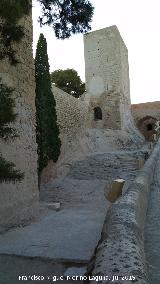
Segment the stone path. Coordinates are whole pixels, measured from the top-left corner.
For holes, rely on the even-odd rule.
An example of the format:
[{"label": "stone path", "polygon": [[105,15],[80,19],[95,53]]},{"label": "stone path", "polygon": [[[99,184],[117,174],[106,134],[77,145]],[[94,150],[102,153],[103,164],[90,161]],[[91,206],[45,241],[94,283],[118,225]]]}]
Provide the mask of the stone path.
[{"label": "stone path", "polygon": [[7,254],[31,257],[38,257],[67,262],[87,263],[91,257],[98,242],[100,237],[105,215],[105,212],[94,212],[82,209],[77,209],[77,211],[65,209],[59,212],[51,212],[44,218],[40,222],[32,224],[23,228],[13,230],[0,236],[0,254]]},{"label": "stone path", "polygon": [[154,176],[154,182],[152,183],[150,195],[149,200],[149,205],[147,215],[145,231],[145,245],[146,257],[148,268],[149,274],[150,284],[159,284],[160,282],[160,158],[157,163],[157,164]]},{"label": "stone path", "polygon": [[[23,283],[32,284],[36,283],[41,284],[48,284],[53,283],[53,279],[54,279],[56,275],[58,279],[61,275],[63,275],[68,266],[66,264],[60,263],[56,263],[52,260],[43,259],[35,258],[19,257],[12,255],[0,255],[0,284],[21,284]],[[43,277],[46,279],[42,281],[33,281],[31,277],[35,276],[34,275]],[[20,277],[24,276],[28,279],[26,281],[26,279],[21,281],[19,277]],[[57,281],[56,284],[62,284],[62,281]],[[68,280],[66,284],[70,284]]]},{"label": "stone path", "polygon": [[130,153],[120,152],[122,153],[119,152],[115,153],[105,153],[87,156],[86,160],[79,161],[72,166],[68,176],[75,179],[82,179],[88,180],[93,179],[97,179],[110,181],[116,178],[133,179],[135,176],[136,159],[132,158]]},{"label": "stone path", "polygon": [[110,153],[99,153],[92,155],[88,155],[84,160],[78,161],[70,168],[70,172],[68,174],[64,179],[60,180],[56,180],[49,183],[41,190],[41,200],[49,202],[53,200],[57,201],[62,202],[62,208],[71,208],[79,206],[81,207],[85,206],[90,207],[95,207],[102,208],[104,205],[104,194],[103,190],[105,185],[108,184],[108,189],[110,184],[113,180],[117,178],[121,178],[127,180],[133,180],[137,172],[137,161],[138,157],[144,157],[144,152],[140,151],[133,151],[131,152],[121,151]]},{"label": "stone path", "polygon": [[[0,252],[1,256],[0,261],[4,258],[6,254],[11,255],[7,257],[19,256],[20,257],[34,258],[35,268],[38,264],[39,259],[49,261],[49,259],[58,263],[70,263],[70,266],[81,265],[87,264],[93,254],[101,235],[102,228],[106,214],[106,212],[110,205],[106,200],[104,196],[104,185],[109,184],[114,178],[133,179],[137,173],[137,158],[140,154],[136,152],[122,152],[97,154],[88,156],[84,160],[75,163],[66,177],[62,179],[52,181],[45,187],[41,191],[41,200],[46,202],[57,201],[61,202],[61,210],[57,212],[49,210],[48,214],[42,219],[23,228],[17,228],[0,235]],[[8,279],[4,284],[9,284]],[[21,261],[25,266],[25,260]],[[5,279],[4,273],[1,279]],[[38,259],[36,264],[35,257]],[[17,265],[19,261],[15,260]],[[11,270],[9,275],[12,275]]]}]

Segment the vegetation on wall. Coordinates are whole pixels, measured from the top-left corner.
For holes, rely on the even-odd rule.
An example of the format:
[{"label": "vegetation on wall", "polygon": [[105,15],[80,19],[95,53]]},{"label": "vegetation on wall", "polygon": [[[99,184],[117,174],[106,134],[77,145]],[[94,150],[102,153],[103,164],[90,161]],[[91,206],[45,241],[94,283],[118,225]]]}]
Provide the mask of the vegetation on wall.
[{"label": "vegetation on wall", "polygon": [[85,85],[81,80],[80,76],[78,76],[78,72],[73,69],[68,69],[64,70],[58,69],[60,70],[55,70],[55,71],[51,73],[51,78],[52,84],[53,82],[55,86],[58,87],[69,94],[77,98],[79,98],[85,91]]},{"label": "vegetation on wall", "polygon": [[[9,125],[14,122],[16,118],[16,114],[14,112],[14,101],[12,97],[11,97],[14,90],[1,83],[1,78],[0,80],[0,138],[6,140],[10,138],[12,138],[16,135],[15,130],[15,129],[10,126]],[[19,181],[23,178],[23,174],[19,171],[15,169],[15,165],[12,163],[5,160],[0,153],[0,182],[9,181]]]},{"label": "vegetation on wall", "polygon": [[15,65],[19,62],[18,61],[16,57],[16,53],[13,47],[13,43],[17,42],[21,42],[20,41],[24,35],[24,31],[22,26],[18,24],[19,21],[23,16],[28,14],[31,8],[31,1],[29,0],[23,0],[25,1],[19,0],[1,0],[0,11],[0,16],[1,20],[0,29],[1,36],[0,47],[0,60],[5,59],[3,58],[8,58],[11,65]]},{"label": "vegetation on wall", "polygon": [[57,123],[56,107],[56,103],[51,89],[51,80],[49,71],[49,67],[47,51],[47,43],[42,33],[40,35],[37,46],[35,62],[35,67],[36,89],[36,135],[38,147],[38,169],[39,175],[43,168],[47,166],[49,160],[57,161],[60,153],[60,149],[61,143],[59,137],[59,129]]},{"label": "vegetation on wall", "polygon": [[3,84],[2,83],[0,78],[0,137],[6,140],[7,139],[15,134],[15,130],[11,127],[8,125],[13,122],[14,122],[16,118],[16,114],[14,113],[14,109],[15,103],[12,97],[11,97],[14,90],[15,89],[10,88]]},{"label": "vegetation on wall", "polygon": [[12,181],[16,182],[22,180],[24,175],[19,171],[15,169],[15,167],[14,163],[6,161],[1,155],[0,157],[0,183],[5,182],[10,182]]},{"label": "vegetation on wall", "polygon": [[[24,34],[22,26],[18,25],[18,21],[26,14],[28,14],[31,7],[29,0],[24,1],[18,0],[2,0],[0,7],[0,17],[1,21],[0,26],[0,33],[1,37],[0,44],[0,60],[8,58],[11,65],[15,65],[19,62],[16,58],[16,53],[13,47],[13,42],[20,42]],[[14,108],[15,104],[12,95],[14,90],[10,88],[3,84],[0,77],[0,138],[6,141],[7,140],[12,138],[16,136],[16,133],[14,128],[9,125],[14,122],[16,118],[16,114],[14,112]],[[0,182],[20,181],[24,175],[19,171],[15,169],[15,165],[11,162],[5,160],[0,153]]]}]

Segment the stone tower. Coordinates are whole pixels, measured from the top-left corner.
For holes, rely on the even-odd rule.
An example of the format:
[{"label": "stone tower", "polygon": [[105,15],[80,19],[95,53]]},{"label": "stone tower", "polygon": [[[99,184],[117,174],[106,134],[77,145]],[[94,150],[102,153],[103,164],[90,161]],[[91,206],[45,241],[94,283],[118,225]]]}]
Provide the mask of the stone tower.
[{"label": "stone tower", "polygon": [[0,77],[2,78],[2,82],[15,89],[14,93],[15,103],[16,103],[15,110],[17,114],[17,118],[14,124],[18,135],[18,137],[13,140],[5,142],[0,139],[0,151],[5,159],[14,163],[19,170],[24,173],[24,178],[21,182],[13,183],[4,183],[0,184],[0,227],[6,227],[21,223],[21,222],[30,218],[34,215],[37,209],[38,199],[37,170],[37,154],[35,134],[35,79],[34,62],[32,52],[32,19],[31,15],[22,19],[20,24],[24,26],[25,35],[20,43],[15,45],[15,49],[20,63],[14,67],[10,65],[7,59],[0,61]]},{"label": "stone tower", "polygon": [[[131,121],[130,110],[130,91],[129,76],[128,53],[127,49],[119,32],[116,26],[112,26],[96,31],[84,35],[85,70],[86,82],[86,92],[85,101],[89,103],[89,108],[92,114],[91,119],[91,126],[94,127],[116,129],[124,129],[127,127],[126,122],[127,115]],[[96,111],[101,112],[100,119],[96,118]]]}]

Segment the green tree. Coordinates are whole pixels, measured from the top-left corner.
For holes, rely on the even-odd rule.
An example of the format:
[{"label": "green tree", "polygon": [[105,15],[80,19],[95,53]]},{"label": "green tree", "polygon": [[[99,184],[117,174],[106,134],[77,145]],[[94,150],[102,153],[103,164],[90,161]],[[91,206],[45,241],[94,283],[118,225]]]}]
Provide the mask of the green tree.
[{"label": "green tree", "polygon": [[[1,83],[1,78],[0,80],[0,138],[5,140],[5,141],[10,138],[12,138],[16,136],[15,131],[15,129],[10,126],[9,125],[14,122],[16,118],[16,114],[14,112],[14,105],[15,107],[14,101],[12,97],[13,89],[9,88],[5,85]],[[0,182],[9,181],[19,181],[23,178],[23,174],[19,171],[15,169],[15,165],[12,163],[5,160],[0,153]]]},{"label": "green tree", "polygon": [[58,70],[55,70],[55,71],[51,73],[51,79],[52,83],[54,83],[56,87],[58,87],[64,91],[77,98],[81,96],[84,93],[85,89],[85,85],[81,80],[79,75],[78,77],[78,72],[73,69],[60,70],[62,69]]},{"label": "green tree", "polygon": [[90,24],[92,19],[94,9],[90,1],[86,0],[38,0],[40,3],[42,7],[42,11],[43,11],[42,15],[39,19],[41,25],[46,25],[46,24],[50,26],[54,29],[56,37],[59,38],[63,39],[68,38],[73,34],[78,33],[83,33],[89,31],[91,28]]},{"label": "green tree", "polygon": [[[91,28],[90,24],[92,19],[94,9],[91,3],[87,0],[38,0],[42,8],[42,14],[39,18],[40,25],[47,25],[52,26],[53,29],[57,38],[62,39],[69,38],[72,34],[79,33],[83,33],[89,31]],[[21,40],[24,35],[24,31],[23,27],[19,24],[19,20],[25,15],[29,14],[31,7],[32,0],[1,0],[0,9],[0,16],[3,20],[0,26],[1,39],[0,44],[0,60],[7,57],[12,65],[17,65],[18,61],[16,57],[16,53],[13,47],[13,43]]]},{"label": "green tree", "polygon": [[60,153],[60,149],[61,143],[59,137],[59,129],[57,123],[56,107],[56,103],[51,89],[51,80],[49,71],[49,67],[47,51],[47,43],[42,33],[40,35],[37,46],[35,62],[35,67],[36,89],[36,122],[37,126],[36,129],[36,133],[38,148],[38,169],[39,175],[44,167],[47,166],[49,160],[57,161]]}]

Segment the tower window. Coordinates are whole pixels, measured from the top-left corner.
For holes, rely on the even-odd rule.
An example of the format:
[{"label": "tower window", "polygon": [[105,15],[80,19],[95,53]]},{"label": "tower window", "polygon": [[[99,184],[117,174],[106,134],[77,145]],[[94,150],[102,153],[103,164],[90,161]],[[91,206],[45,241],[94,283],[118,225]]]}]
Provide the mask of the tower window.
[{"label": "tower window", "polygon": [[149,131],[153,130],[153,125],[151,124],[147,124],[147,131]]},{"label": "tower window", "polygon": [[94,119],[95,121],[100,120],[102,120],[102,111],[100,107],[96,107],[95,109],[94,107]]}]

